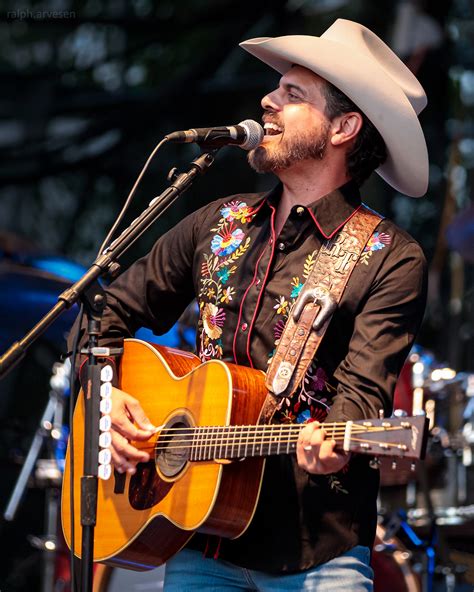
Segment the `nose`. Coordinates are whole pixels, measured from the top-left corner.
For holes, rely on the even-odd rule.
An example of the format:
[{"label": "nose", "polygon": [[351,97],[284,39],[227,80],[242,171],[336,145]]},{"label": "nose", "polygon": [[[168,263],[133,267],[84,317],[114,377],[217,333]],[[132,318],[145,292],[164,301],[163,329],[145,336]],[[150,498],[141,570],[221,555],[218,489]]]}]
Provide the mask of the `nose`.
[{"label": "nose", "polygon": [[278,99],[278,89],[276,89],[269,93],[262,98],[261,103],[262,108],[266,111],[271,111],[275,112],[280,110],[280,105]]}]

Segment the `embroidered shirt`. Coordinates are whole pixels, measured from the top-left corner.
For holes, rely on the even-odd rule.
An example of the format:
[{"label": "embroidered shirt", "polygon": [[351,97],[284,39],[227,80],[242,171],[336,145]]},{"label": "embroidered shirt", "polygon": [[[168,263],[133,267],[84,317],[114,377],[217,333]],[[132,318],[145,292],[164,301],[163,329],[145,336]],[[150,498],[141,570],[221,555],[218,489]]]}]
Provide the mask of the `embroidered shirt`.
[{"label": "embroidered shirt", "polygon": [[[274,221],[281,186],[266,194],[237,195],[211,203],[185,218],[157,242],[149,254],[132,265],[108,288],[108,304],[103,323],[103,344],[122,336],[132,336],[138,328],[145,325],[158,334],[168,331],[192,299],[197,297],[200,314],[197,332],[197,352],[202,360],[216,358],[265,370],[291,309],[313,267],[322,242],[331,239],[361,204],[359,191],[350,183],[307,206],[294,206],[279,236],[275,236]],[[300,390],[291,401],[283,400],[277,417],[280,422],[303,422],[311,419],[337,421],[377,417],[381,407],[390,416],[395,383],[419,327],[425,305],[426,263],[421,248],[409,235],[386,219],[381,222],[369,241],[351,277],[312,366],[307,373]],[[358,544],[372,547],[375,532],[378,471],[369,468],[368,457],[354,455],[342,472],[334,475],[309,475],[297,466],[295,455],[268,457],[257,511],[247,531],[239,539],[219,541],[219,557],[245,567],[274,572],[305,570],[339,555]],[[189,545],[214,550],[218,542],[198,533]]]}]

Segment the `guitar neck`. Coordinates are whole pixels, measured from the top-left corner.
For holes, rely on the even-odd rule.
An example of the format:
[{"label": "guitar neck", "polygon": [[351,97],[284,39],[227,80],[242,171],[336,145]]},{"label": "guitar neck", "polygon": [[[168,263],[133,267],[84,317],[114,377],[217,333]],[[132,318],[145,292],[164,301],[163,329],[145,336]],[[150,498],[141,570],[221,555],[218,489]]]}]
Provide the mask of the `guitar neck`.
[{"label": "guitar neck", "polygon": [[302,425],[282,424],[275,425],[213,426],[195,428],[190,454],[190,461],[198,461],[216,459],[233,459],[268,456],[270,455],[295,453],[297,441]]},{"label": "guitar neck", "polygon": [[[253,457],[295,453],[299,435],[305,424],[272,424],[270,425],[246,425],[204,426],[200,427],[190,426],[164,428],[161,432],[156,445],[156,452],[169,456],[174,454],[178,458],[186,457],[190,461],[228,460]],[[339,449],[367,454],[399,457],[418,458],[423,454],[424,442],[426,431],[424,417],[412,417],[403,419],[395,418],[380,420],[354,421],[325,423],[323,427],[326,433],[326,438],[334,440]]]}]

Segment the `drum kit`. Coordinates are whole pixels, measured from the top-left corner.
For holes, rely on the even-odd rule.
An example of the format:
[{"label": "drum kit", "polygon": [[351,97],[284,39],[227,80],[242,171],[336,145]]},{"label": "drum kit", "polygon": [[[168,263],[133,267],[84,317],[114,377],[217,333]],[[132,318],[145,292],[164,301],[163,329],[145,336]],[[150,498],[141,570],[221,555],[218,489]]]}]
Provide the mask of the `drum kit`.
[{"label": "drum kit", "polygon": [[[473,590],[474,578],[469,573],[474,570],[474,385],[474,374],[457,372],[436,361],[434,356],[422,348],[415,347],[403,369],[396,388],[394,407],[402,414],[426,413],[431,425],[426,460],[418,464],[414,471],[399,465],[395,472],[390,464],[381,464],[381,487],[379,499],[379,521],[373,553],[376,592],[430,592],[437,589],[450,591]],[[42,486],[46,491],[46,535],[29,537],[30,544],[44,552],[41,590],[63,592],[70,590],[68,558],[58,522],[58,508],[67,433],[63,423],[63,409],[68,398],[67,363],[56,362],[52,370],[49,400],[23,467],[4,514],[6,520],[13,520],[20,500],[33,472],[35,487]],[[0,261],[0,282],[16,289],[0,291],[0,324],[4,346],[19,338],[53,304],[58,294],[75,279],[81,267],[60,258],[37,257],[22,261]],[[164,571],[160,568],[150,573],[139,573],[101,566],[96,569],[95,592],[118,592],[134,590],[162,590]],[[75,312],[65,316],[48,337],[53,341],[63,340],[65,331],[70,328]],[[46,439],[52,443],[50,458],[38,459]],[[468,583],[469,587],[463,589],[461,581]],[[442,587],[435,586],[441,579]]]},{"label": "drum kit", "polygon": [[[384,583],[379,590],[391,590],[385,580],[385,569],[398,572],[400,582],[395,590],[411,592],[424,592],[438,589],[452,591],[473,589],[474,579],[471,573],[474,559],[474,374],[458,372],[438,362],[430,352],[419,347],[415,347],[403,369],[396,387],[394,405],[397,414],[408,415],[425,413],[429,421],[429,435],[425,461],[418,463],[414,472],[401,465],[394,471],[386,464],[381,464],[381,485],[379,499],[379,523],[374,553],[377,591],[377,565],[384,566],[380,578]],[[456,548],[462,550],[461,554],[455,552]],[[459,561],[460,555],[465,562]]]}]

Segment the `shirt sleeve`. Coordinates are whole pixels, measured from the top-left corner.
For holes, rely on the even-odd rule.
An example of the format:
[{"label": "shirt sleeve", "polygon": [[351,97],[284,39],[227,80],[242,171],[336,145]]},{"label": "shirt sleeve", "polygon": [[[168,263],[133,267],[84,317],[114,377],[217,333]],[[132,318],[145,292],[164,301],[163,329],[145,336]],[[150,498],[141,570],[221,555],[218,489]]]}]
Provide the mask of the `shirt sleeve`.
[{"label": "shirt sleeve", "polygon": [[[105,346],[119,345],[124,338],[133,336],[137,329],[144,326],[151,329],[155,334],[162,334],[170,329],[194,297],[194,286],[192,270],[199,230],[205,216],[205,207],[186,217],[159,239],[148,254],[135,262],[125,271],[106,289],[107,305],[102,319],[100,345]],[[85,339],[83,335],[80,342],[81,347]]]},{"label": "shirt sleeve", "polygon": [[418,244],[413,241],[401,246],[399,253],[388,257],[374,281],[354,323],[354,328],[347,354],[336,370],[334,376],[338,383],[337,393],[326,421],[344,421],[378,417],[381,408],[387,417],[392,414],[393,395],[398,376],[415,339],[422,319],[426,301],[427,267],[424,255]]}]

